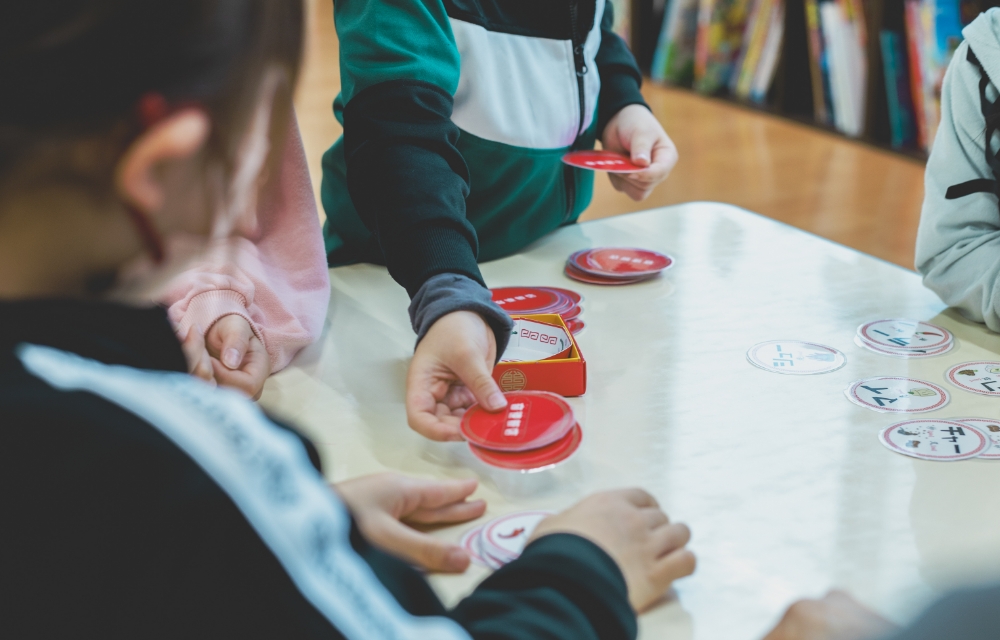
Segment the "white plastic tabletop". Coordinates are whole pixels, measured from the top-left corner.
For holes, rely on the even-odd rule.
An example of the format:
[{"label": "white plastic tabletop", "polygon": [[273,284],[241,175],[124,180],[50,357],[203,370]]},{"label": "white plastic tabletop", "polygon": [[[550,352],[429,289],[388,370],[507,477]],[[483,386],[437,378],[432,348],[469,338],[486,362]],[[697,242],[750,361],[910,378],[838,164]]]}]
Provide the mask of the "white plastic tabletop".
[{"label": "white plastic tabletop", "polygon": [[[580,452],[562,467],[530,476],[494,471],[475,462],[462,443],[429,443],[407,428],[403,404],[404,378],[415,339],[408,323],[406,294],[379,266],[359,265],[331,270],[333,297],[325,337],[269,382],[261,404],[299,425],[317,444],[333,480],[389,469],[431,477],[480,477],[479,496],[489,500],[486,520],[506,512],[538,508],[560,510],[594,490],[633,485],[647,488],[673,518],[690,524],[699,565],[695,575],[676,583],[675,598],[641,617],[641,638],[759,639],[792,600],[843,587],[893,620],[905,621],[941,591],[955,585],[1000,577],[1000,461],[926,462],[891,453],[875,439],[879,429],[902,419],[855,406],[841,392],[852,380],[879,375],[908,375],[945,385],[953,400],[927,417],[1000,416],[1000,399],[976,396],[944,383],[943,372],[953,364],[973,360],[1000,360],[999,337],[947,310],[916,274],[732,206],[710,203],[691,203],[567,227],[517,255],[481,266],[490,286],[545,285],[573,288],[584,296],[580,346],[588,363],[589,391],[571,402],[585,432]],[[593,246],[640,246],[670,253],[677,264],[656,281],[610,288],[573,282],[562,275],[562,263],[572,251]],[[958,348],[940,357],[904,361],[864,351],[853,343],[854,331],[864,320],[907,316],[941,324],[956,333]],[[847,366],[833,373],[801,377],[772,374],[749,365],[744,354],[751,345],[770,339],[802,339],[836,347],[847,355]],[[432,576],[433,586],[447,603],[455,602],[487,574],[475,565],[463,576]],[[471,523],[435,532],[456,541]]]}]

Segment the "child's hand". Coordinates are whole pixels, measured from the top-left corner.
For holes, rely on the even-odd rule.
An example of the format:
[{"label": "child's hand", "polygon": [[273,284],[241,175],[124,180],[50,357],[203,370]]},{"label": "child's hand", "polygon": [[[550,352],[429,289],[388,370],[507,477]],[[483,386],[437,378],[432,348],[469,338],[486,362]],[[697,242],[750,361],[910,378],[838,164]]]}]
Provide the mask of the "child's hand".
[{"label": "child's hand", "polygon": [[894,629],[893,625],[877,614],[863,606],[844,591],[832,591],[820,600],[802,600],[792,604],[776,627],[763,640],[863,640],[882,637],[891,633]]},{"label": "child's hand", "polygon": [[460,523],[480,517],[485,512],[486,504],[484,500],[466,501],[478,486],[476,479],[439,481],[413,478],[394,473],[381,473],[339,483],[333,487],[352,511],[359,528],[368,540],[382,549],[429,570],[447,572],[462,572],[468,567],[470,560],[468,553],[459,546],[415,530],[409,525],[427,525]]},{"label": "child's hand", "polygon": [[623,192],[636,201],[644,200],[658,184],[666,179],[678,160],[678,154],[675,146],[653,114],[645,106],[634,104],[623,108],[608,122],[603,133],[602,144],[604,149],[629,154],[633,163],[646,168],[641,171],[628,174],[608,174],[615,189]]},{"label": "child's hand", "polygon": [[235,389],[254,399],[258,399],[271,370],[270,358],[263,345],[253,332],[247,320],[238,315],[228,315],[216,322],[205,337],[204,343],[210,357],[214,378],[218,384]]},{"label": "child's hand", "polygon": [[506,406],[506,399],[491,375],[496,357],[496,340],[493,331],[478,314],[468,311],[458,311],[446,315],[435,322],[418,345],[411,362],[407,378],[406,405],[408,423],[414,430],[431,439],[440,441],[461,440],[460,422],[466,408],[477,402],[488,410],[497,411]]},{"label": "child's hand", "polygon": [[207,382],[214,386],[216,385],[212,363],[212,359],[206,348],[203,332],[199,326],[190,326],[187,335],[182,338],[182,348],[188,364],[188,370],[191,375]]},{"label": "child's hand", "polygon": [[631,604],[638,613],[644,611],[663,597],[673,581],[694,573],[696,558],[686,547],[691,534],[686,525],[671,523],[652,496],[641,489],[625,489],[594,494],[565,511],[547,518],[536,527],[529,542],[549,534],[570,533],[586,538],[604,550],[617,564],[625,579]]}]

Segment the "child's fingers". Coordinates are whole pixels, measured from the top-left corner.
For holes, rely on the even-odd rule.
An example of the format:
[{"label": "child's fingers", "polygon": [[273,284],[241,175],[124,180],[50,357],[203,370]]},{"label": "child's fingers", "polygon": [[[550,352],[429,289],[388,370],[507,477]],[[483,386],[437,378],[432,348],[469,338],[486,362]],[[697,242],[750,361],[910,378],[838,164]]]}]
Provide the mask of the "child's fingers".
[{"label": "child's fingers", "polygon": [[467,568],[471,559],[466,551],[456,545],[415,530],[404,524],[389,517],[385,517],[369,524],[364,531],[372,542],[386,550],[429,570],[447,572],[461,572]]},{"label": "child's fingers", "polygon": [[254,337],[249,341],[247,350],[239,369],[233,370],[224,365],[216,359],[212,359],[213,368],[216,381],[221,385],[238,390],[254,400],[259,399],[271,370],[269,356],[260,341]]},{"label": "child's fingers", "polygon": [[189,374],[209,382],[215,382],[211,359],[205,347],[205,338],[199,326],[191,326],[182,344],[182,349],[188,363]]},{"label": "child's fingers", "polygon": [[632,163],[644,167],[649,166],[653,160],[653,149],[659,138],[659,132],[653,131],[638,131],[632,135],[630,141],[629,152]]},{"label": "child's fingers", "polygon": [[241,316],[233,314],[224,317],[214,324],[207,335],[206,343],[210,354],[231,370],[241,369],[251,341],[255,336],[249,322]]},{"label": "child's fingers", "polygon": [[409,425],[420,434],[432,440],[441,441],[461,441],[460,419],[438,410],[439,406],[433,395],[428,392],[422,393],[408,393],[407,400],[407,417]]},{"label": "child's fingers", "polygon": [[647,187],[635,184],[635,182],[620,174],[609,174],[611,182],[615,189],[626,194],[635,201],[640,201],[645,199],[652,191],[652,187]]},{"label": "child's fingers", "polygon": [[405,517],[406,522],[417,524],[441,524],[466,522],[481,517],[485,512],[487,503],[483,500],[476,500],[467,502],[462,502],[432,509],[421,509]]}]

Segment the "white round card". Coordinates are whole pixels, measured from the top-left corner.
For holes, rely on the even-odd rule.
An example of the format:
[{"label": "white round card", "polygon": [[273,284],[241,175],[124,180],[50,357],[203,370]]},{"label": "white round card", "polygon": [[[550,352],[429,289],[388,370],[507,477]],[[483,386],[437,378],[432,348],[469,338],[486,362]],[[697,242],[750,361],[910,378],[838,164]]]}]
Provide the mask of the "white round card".
[{"label": "white round card", "polygon": [[954,346],[954,342],[948,344],[942,347],[931,349],[913,349],[909,350],[899,349],[891,349],[883,347],[864,341],[861,337],[856,335],[854,341],[856,345],[873,352],[894,357],[907,359],[912,358],[932,357],[946,353],[952,350]]},{"label": "white round card", "polygon": [[977,428],[989,438],[992,446],[983,453],[978,456],[979,458],[995,460],[1000,460],[1000,420],[995,419],[977,418],[956,418],[954,421],[960,422]]},{"label": "white round card", "polygon": [[845,392],[849,400],[860,406],[879,412],[894,413],[916,413],[936,410],[946,405],[951,400],[946,390],[937,385],[924,381],[902,377],[877,377],[862,380],[852,383]]},{"label": "white round card", "polygon": [[946,461],[956,461],[977,457],[991,446],[990,440],[975,427],[957,421],[927,419],[923,420],[911,420],[891,425],[880,432],[879,437],[880,442],[889,449],[901,454],[925,460]]},{"label": "white round card", "polygon": [[481,537],[484,551],[495,558],[509,562],[517,558],[523,550],[530,536],[539,522],[553,513],[548,511],[526,511],[511,514],[496,519],[486,525]]},{"label": "white round card", "polygon": [[747,360],[756,367],[772,372],[791,375],[811,375],[831,372],[842,368],[846,363],[846,356],[838,350],[824,345],[792,340],[776,340],[756,344],[747,351]]},{"label": "white round card", "polygon": [[1000,396],[1000,362],[986,361],[969,362],[956,365],[946,372],[945,377],[949,382],[963,390],[981,395],[992,396]]},{"label": "white round card", "polygon": [[931,324],[919,321],[906,319],[885,319],[869,322],[860,326],[857,332],[862,339],[875,345],[892,349],[934,349],[943,347],[953,341],[953,336],[948,330]]},{"label": "white round card", "polygon": [[490,567],[490,565],[483,556],[480,546],[480,535],[484,526],[480,525],[471,529],[462,535],[459,545],[468,552],[473,562],[482,566]]}]

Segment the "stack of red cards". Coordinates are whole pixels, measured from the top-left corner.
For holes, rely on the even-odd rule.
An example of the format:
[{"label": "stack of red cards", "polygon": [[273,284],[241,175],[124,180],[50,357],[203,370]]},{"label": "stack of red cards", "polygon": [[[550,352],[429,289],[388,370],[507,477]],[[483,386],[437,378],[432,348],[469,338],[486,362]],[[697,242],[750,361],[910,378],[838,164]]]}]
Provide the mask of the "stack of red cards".
[{"label": "stack of red cards", "polygon": [[561,316],[574,335],[580,332],[585,326],[581,318],[582,310],[581,306],[582,296],[571,290],[553,287],[504,287],[491,290],[493,301],[511,315],[557,314]]},{"label": "stack of red cards", "polygon": [[463,535],[460,544],[470,555],[474,562],[495,570],[516,559],[520,555],[537,525],[552,513],[548,511],[526,511],[502,516],[470,530]]},{"label": "stack of red cards", "polygon": [[461,430],[473,454],[486,464],[503,469],[524,472],[536,472],[551,468],[572,456],[579,447],[582,437],[582,431],[573,414],[572,408],[557,394],[539,391],[519,391],[505,394],[509,405],[497,413],[490,413],[478,405],[471,406],[462,417]]},{"label": "stack of red cards", "polygon": [[572,279],[589,284],[612,285],[619,285],[635,283],[653,278],[673,265],[674,261],[670,256],[650,250],[635,248],[598,248],[579,251],[568,257],[565,268],[565,275]]}]

